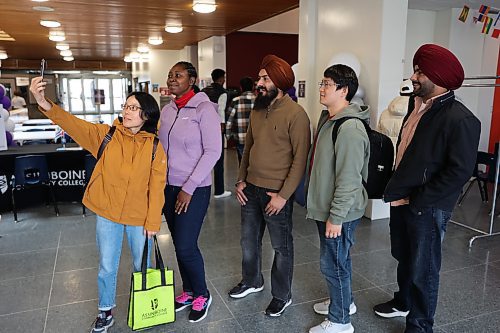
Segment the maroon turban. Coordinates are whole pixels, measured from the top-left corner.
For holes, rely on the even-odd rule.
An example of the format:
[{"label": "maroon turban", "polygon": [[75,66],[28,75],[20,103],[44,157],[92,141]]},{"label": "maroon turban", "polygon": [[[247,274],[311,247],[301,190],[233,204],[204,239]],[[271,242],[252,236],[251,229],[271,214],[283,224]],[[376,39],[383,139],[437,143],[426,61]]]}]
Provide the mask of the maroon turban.
[{"label": "maroon turban", "polygon": [[274,55],[266,55],[261,64],[260,68],[266,70],[267,74],[271,79],[276,87],[283,91],[286,91],[294,85],[295,77],[292,69],[290,65],[284,60]]},{"label": "maroon turban", "polygon": [[416,52],[413,59],[413,66],[418,65],[419,69],[435,84],[446,89],[453,90],[460,88],[464,79],[464,71],[460,62],[454,54],[447,49],[435,44],[424,44]]}]

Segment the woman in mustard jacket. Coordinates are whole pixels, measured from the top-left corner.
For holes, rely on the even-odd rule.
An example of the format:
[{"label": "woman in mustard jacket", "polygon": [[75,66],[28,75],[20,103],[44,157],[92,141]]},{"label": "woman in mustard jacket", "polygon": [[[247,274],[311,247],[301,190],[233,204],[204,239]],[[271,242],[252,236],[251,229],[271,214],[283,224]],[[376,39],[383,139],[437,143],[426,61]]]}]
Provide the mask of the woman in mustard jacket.
[{"label": "woman in mustard jacket", "polygon": [[[153,155],[154,140],[160,115],[159,107],[154,98],[147,93],[135,92],[128,96],[126,102],[122,107],[123,120],[116,119],[113,125],[117,128],[96,165],[84,195],[83,203],[97,215],[96,232],[96,239],[99,255],[98,290],[98,307],[99,313],[90,332],[105,332],[114,322],[111,310],[115,307],[116,283],[124,231],[132,254],[134,270],[138,272],[141,268],[142,254],[145,240],[158,232],[160,228],[166,178],[166,156],[160,142]],[[40,76],[32,80],[30,89],[39,106],[39,110],[67,132],[77,143],[96,157],[100,146],[111,126],[103,124],[93,124],[72,115],[45,98],[44,93],[46,84]]]}]

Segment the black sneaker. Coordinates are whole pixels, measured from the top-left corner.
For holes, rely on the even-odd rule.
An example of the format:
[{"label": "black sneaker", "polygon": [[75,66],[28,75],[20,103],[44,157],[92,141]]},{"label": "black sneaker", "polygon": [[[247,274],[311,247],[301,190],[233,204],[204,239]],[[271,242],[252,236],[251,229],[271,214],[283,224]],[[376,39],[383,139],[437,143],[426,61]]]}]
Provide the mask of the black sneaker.
[{"label": "black sneaker", "polygon": [[178,312],[192,305],[192,303],[194,299],[192,295],[192,293],[184,291],[180,295],[175,298],[175,303],[174,301],[175,307],[175,312]]},{"label": "black sneaker", "polygon": [[283,301],[273,297],[273,298],[269,305],[265,311],[265,314],[269,316],[276,317],[280,316],[286,308],[287,307],[292,303],[292,298],[287,301]]},{"label": "black sneaker", "polygon": [[208,310],[211,304],[212,300],[211,294],[207,296],[199,296],[194,299],[192,303],[192,307],[190,312],[189,315],[189,321],[192,322],[198,322],[202,320],[207,316]]},{"label": "black sneaker", "polygon": [[399,306],[394,299],[384,303],[382,303],[374,306],[373,309],[376,314],[382,317],[387,318],[402,317],[406,317],[409,313],[409,311],[399,308],[397,307]]},{"label": "black sneaker", "polygon": [[94,327],[92,328],[90,332],[93,333],[98,333],[96,332],[105,333],[107,332],[109,327],[111,327],[114,323],[114,319],[112,315],[106,316],[106,312],[102,311],[98,314],[98,315],[93,324]]},{"label": "black sneaker", "polygon": [[228,294],[230,297],[237,298],[242,298],[250,294],[250,293],[254,293],[262,291],[264,289],[264,285],[257,287],[248,286],[242,282],[239,283],[239,284],[230,290]]}]

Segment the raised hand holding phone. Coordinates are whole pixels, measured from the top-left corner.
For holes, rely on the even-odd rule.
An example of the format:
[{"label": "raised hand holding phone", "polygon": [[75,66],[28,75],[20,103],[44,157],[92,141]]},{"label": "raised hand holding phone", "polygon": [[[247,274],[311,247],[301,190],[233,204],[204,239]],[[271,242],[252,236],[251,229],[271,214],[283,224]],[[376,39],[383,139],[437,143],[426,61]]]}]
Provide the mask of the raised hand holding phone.
[{"label": "raised hand holding phone", "polygon": [[46,110],[48,110],[53,106],[45,99],[45,95],[44,93],[46,84],[48,83],[44,82],[43,83],[43,79],[40,75],[40,77],[34,77],[31,81],[30,90],[33,95],[39,106]]}]

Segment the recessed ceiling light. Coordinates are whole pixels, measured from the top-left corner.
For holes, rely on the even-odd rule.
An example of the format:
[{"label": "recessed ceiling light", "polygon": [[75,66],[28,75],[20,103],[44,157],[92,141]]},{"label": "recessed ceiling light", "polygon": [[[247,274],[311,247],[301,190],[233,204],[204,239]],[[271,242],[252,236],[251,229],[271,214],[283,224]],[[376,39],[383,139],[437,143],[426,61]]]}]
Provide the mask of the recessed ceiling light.
[{"label": "recessed ceiling light", "polygon": [[68,57],[72,56],[72,51],[70,50],[62,50],[64,51],[60,51],[60,55],[64,57]]},{"label": "recessed ceiling light", "polygon": [[60,43],[56,44],[56,49],[60,50],[61,51],[65,50],[69,50],[70,46],[68,44],[64,43]]},{"label": "recessed ceiling light", "polygon": [[140,58],[140,54],[137,52],[131,52],[129,55],[129,56],[132,60],[133,61],[139,60]]},{"label": "recessed ceiling light", "polygon": [[61,26],[61,23],[57,21],[45,20],[41,20],[39,24],[45,27],[52,28],[57,28]]},{"label": "recessed ceiling light", "polygon": [[[51,73],[58,74],[80,74],[81,72],[82,71],[74,70],[61,70],[57,71],[58,70],[54,71]],[[69,60],[67,61],[72,61],[70,60]]]},{"label": "recessed ceiling light", "polygon": [[31,8],[36,11],[47,12],[52,12],[55,10],[51,7],[41,6],[35,6]]},{"label": "recessed ceiling light", "polygon": [[179,33],[183,31],[183,27],[180,25],[166,25],[165,30],[166,32],[173,33]]},{"label": "recessed ceiling light", "polygon": [[141,53],[145,53],[149,52],[149,47],[147,45],[143,44],[139,44],[139,47],[138,45],[137,51]]},{"label": "recessed ceiling light", "polygon": [[0,51],[0,60],[3,60],[8,58],[8,56],[6,52],[7,51],[1,50]]},{"label": "recessed ceiling light", "polygon": [[216,7],[215,0],[194,0],[193,3],[193,10],[200,13],[210,13],[215,11]]},{"label": "recessed ceiling light", "polygon": [[64,32],[60,31],[51,31],[49,34],[49,39],[53,41],[60,42],[66,40]]},{"label": "recessed ceiling light", "polygon": [[67,56],[63,57],[63,60],[66,61],[73,61],[74,59],[74,57],[72,56]]},{"label": "recessed ceiling light", "polygon": [[31,0],[34,2],[47,2],[50,0]]},{"label": "recessed ceiling light", "polygon": [[163,40],[161,36],[157,36],[159,37],[151,37],[148,39],[148,43],[152,45],[159,45],[163,43]]},{"label": "recessed ceiling light", "polygon": [[94,71],[91,73],[95,74],[100,75],[115,75],[120,74],[120,71]]}]

